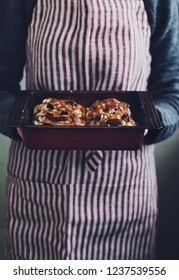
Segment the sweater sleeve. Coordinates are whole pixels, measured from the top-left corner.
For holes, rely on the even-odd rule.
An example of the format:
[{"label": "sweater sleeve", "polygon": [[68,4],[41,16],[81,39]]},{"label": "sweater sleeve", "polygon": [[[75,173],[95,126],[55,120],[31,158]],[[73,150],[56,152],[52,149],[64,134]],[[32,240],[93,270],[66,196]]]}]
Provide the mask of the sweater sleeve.
[{"label": "sweater sleeve", "polygon": [[0,3],[0,133],[14,139],[20,139],[15,129],[8,128],[6,124],[9,114],[16,96],[20,88],[19,84],[22,78],[23,74],[23,70],[25,62],[25,46],[27,34],[27,23],[26,14],[24,8],[25,0],[1,0]]},{"label": "sweater sleeve", "polygon": [[157,143],[166,139],[172,135],[179,126],[179,36],[178,1],[176,0],[159,0],[155,16],[155,26],[151,38],[151,50],[152,59],[151,70],[151,74],[149,78],[148,88],[151,92],[153,96],[154,100],[155,106],[160,116],[163,127],[161,130],[155,131],[151,131],[146,135],[145,140],[145,144],[150,144]]}]

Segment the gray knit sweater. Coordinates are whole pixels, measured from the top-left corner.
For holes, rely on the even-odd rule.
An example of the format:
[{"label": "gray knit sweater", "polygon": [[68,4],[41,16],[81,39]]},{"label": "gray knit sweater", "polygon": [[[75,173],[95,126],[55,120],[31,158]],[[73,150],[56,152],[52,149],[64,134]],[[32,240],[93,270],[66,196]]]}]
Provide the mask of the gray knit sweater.
[{"label": "gray knit sweater", "polygon": [[[173,134],[179,125],[179,29],[178,6],[178,0],[144,0],[152,33],[150,50],[152,57],[151,74],[148,83],[148,90],[150,90],[153,96],[155,105],[160,115],[163,127],[160,131],[149,132],[145,138],[145,144],[151,144],[156,143],[166,139]],[[33,9],[37,0],[1,0],[0,3],[0,132],[5,135],[13,139],[19,140],[16,130],[7,127],[6,122],[13,103],[17,94],[20,89],[19,83],[22,78],[24,65],[26,60],[25,53],[25,47],[27,36],[27,30],[31,20]]]}]

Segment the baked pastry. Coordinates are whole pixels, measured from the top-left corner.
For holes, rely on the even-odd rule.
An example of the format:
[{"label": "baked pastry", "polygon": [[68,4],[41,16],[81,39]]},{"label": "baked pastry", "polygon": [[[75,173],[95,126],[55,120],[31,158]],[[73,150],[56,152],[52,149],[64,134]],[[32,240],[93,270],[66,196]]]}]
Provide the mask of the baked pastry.
[{"label": "baked pastry", "polygon": [[108,98],[110,99],[99,100],[95,101],[89,108],[87,108],[86,116],[87,120],[87,125],[92,126],[135,126],[135,123],[131,116],[130,106],[128,103],[120,101],[114,98]]},{"label": "baked pastry", "polygon": [[33,123],[36,125],[54,125],[73,126],[84,126],[86,125],[85,116],[86,112],[86,108],[72,100],[66,99],[67,100],[51,98],[45,98],[42,103],[38,105],[34,108],[34,116]]},{"label": "baked pastry", "polygon": [[52,125],[75,126],[135,126],[135,122],[131,116],[130,106],[128,103],[120,101],[114,98],[112,98],[101,100],[96,100],[88,109],[72,100],[68,99],[45,98],[41,104],[35,106],[34,110],[34,114],[33,123],[36,125]]}]

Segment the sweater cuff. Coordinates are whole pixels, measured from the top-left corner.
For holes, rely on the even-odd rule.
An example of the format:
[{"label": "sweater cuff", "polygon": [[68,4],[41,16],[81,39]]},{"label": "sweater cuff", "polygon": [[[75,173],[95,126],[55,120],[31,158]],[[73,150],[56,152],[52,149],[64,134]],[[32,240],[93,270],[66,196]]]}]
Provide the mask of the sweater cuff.
[{"label": "sweater cuff", "polygon": [[162,102],[157,100],[155,102],[155,107],[157,111],[162,124],[162,128],[160,129],[154,130],[150,130],[144,138],[144,144],[148,144],[147,145],[151,144],[155,144],[165,140],[171,136],[173,135],[173,134],[179,126],[179,117],[177,111],[173,105],[171,104],[167,104],[167,106],[165,101]]},{"label": "sweater cuff", "polygon": [[20,141],[22,140],[18,133],[16,128],[11,128],[7,126],[7,122],[11,111],[13,107],[16,96],[11,93],[5,92],[0,92],[0,133],[14,140]]}]

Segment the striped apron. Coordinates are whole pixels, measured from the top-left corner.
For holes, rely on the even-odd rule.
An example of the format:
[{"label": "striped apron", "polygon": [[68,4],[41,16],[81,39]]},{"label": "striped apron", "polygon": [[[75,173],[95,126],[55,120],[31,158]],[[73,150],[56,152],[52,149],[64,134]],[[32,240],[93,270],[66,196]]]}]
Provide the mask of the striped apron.
[{"label": "striped apron", "polygon": [[[13,141],[10,148],[7,183],[7,254],[10,259],[146,259],[154,258],[155,228],[157,212],[157,192],[153,146],[145,146],[139,151],[104,151],[99,158],[98,167],[91,172],[85,165],[87,152],[83,151],[35,150],[28,150],[22,143]],[[151,57],[149,52],[150,38],[150,29],[143,1],[115,0],[38,0],[33,13],[32,21],[29,27],[27,45],[27,88],[38,90],[108,90],[146,90],[150,69]]]}]

